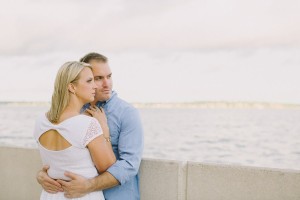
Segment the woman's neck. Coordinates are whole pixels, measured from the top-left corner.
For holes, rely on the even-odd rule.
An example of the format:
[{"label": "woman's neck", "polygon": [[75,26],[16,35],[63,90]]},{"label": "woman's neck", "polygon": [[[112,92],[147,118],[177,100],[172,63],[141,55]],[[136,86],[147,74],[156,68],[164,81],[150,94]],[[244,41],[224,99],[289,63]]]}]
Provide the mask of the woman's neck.
[{"label": "woman's neck", "polygon": [[95,106],[97,102],[98,101],[92,101],[94,102],[90,102],[91,107],[92,106]]},{"label": "woman's neck", "polygon": [[76,101],[72,100],[71,99],[69,103],[62,113],[59,120],[60,122],[65,120],[66,119],[80,114],[80,111],[83,105],[83,104],[80,103]]}]

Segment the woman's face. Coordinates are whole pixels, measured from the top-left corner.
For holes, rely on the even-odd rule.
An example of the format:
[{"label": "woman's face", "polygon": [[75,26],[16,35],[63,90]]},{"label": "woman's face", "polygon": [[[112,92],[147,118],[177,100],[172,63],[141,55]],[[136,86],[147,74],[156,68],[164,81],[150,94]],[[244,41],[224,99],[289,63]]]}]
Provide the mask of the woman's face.
[{"label": "woman's face", "polygon": [[83,67],[85,68],[80,72],[79,77],[79,79],[75,85],[75,92],[78,99],[84,104],[94,101],[96,89],[97,87],[94,81],[94,79],[93,74],[91,69],[87,67]]}]

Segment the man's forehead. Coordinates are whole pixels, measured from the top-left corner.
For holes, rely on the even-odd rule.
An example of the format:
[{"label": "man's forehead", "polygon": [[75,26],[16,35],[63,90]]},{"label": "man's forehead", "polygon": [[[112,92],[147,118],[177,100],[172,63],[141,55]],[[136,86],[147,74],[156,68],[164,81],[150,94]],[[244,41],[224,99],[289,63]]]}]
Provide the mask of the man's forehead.
[{"label": "man's forehead", "polygon": [[94,76],[106,76],[110,74],[111,74],[111,72],[110,68],[107,63],[97,63],[99,64],[92,65],[92,69]]},{"label": "man's forehead", "polygon": [[92,66],[103,66],[107,65],[108,67],[108,63],[106,62],[95,60],[93,60],[88,63]]},{"label": "man's forehead", "polygon": [[100,70],[109,69],[109,67],[108,63],[104,62],[91,62],[89,63],[92,67],[93,68]]}]

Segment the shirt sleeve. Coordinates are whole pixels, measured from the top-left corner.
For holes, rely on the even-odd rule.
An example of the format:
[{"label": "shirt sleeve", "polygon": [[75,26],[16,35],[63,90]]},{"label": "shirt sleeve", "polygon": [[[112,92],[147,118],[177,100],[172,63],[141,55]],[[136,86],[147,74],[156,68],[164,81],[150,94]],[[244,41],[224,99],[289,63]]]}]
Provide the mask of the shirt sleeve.
[{"label": "shirt sleeve", "polygon": [[93,139],[94,139],[99,136],[103,134],[101,127],[99,123],[96,119],[92,118],[92,119],[87,129],[86,135],[85,135],[83,139],[83,144],[85,148]]},{"label": "shirt sleeve", "polygon": [[121,125],[119,138],[118,145],[119,157],[116,163],[113,164],[107,171],[113,175],[120,183],[121,185],[127,182],[132,177],[137,175],[139,168],[141,160],[143,150],[144,142],[142,125],[139,114],[137,109],[131,107],[130,110],[126,110],[121,117]]}]

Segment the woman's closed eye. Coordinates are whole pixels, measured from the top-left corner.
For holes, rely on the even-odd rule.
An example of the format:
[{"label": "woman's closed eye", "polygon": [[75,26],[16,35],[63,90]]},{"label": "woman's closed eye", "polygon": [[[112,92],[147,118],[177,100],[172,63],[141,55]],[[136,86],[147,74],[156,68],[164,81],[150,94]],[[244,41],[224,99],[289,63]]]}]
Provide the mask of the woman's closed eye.
[{"label": "woman's closed eye", "polygon": [[89,83],[93,81],[93,78],[91,78],[86,81]]}]

